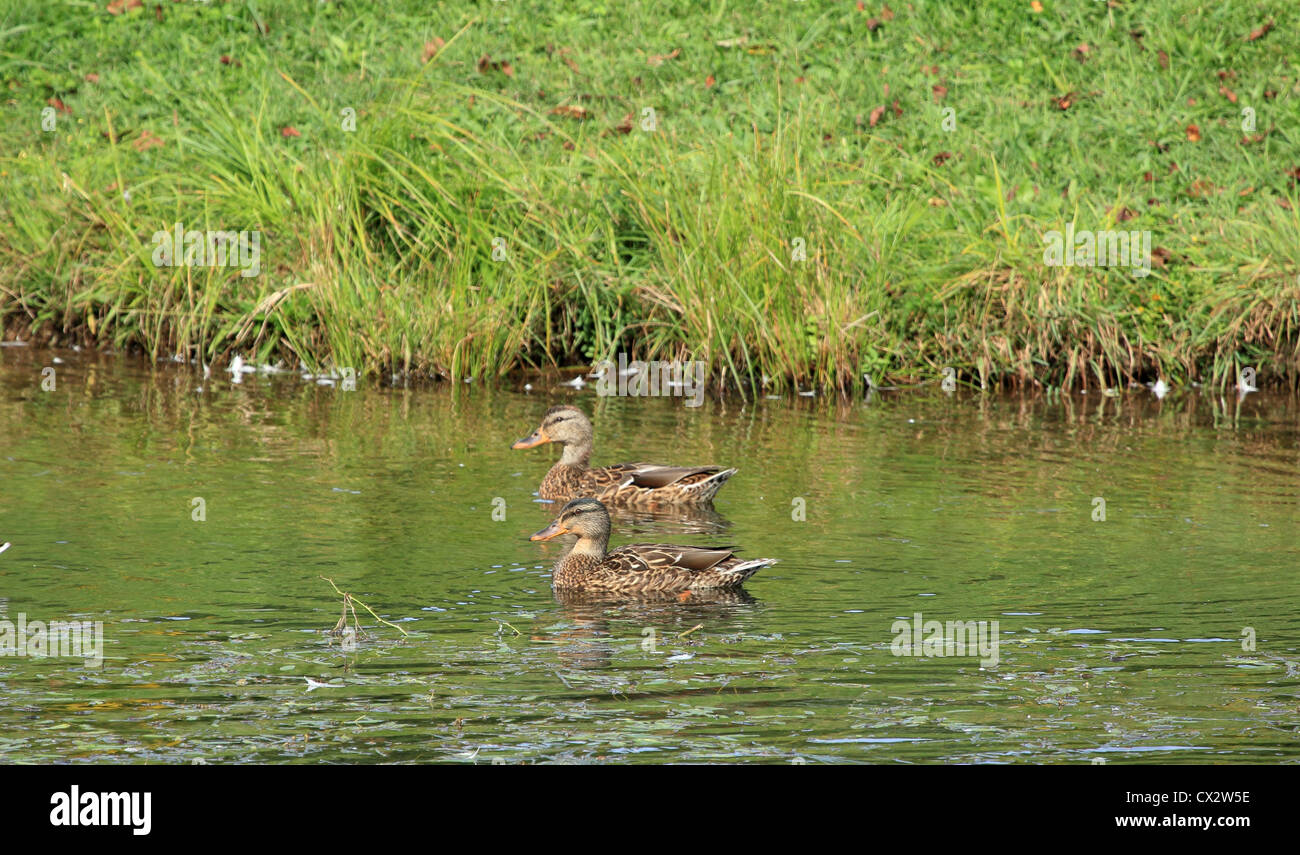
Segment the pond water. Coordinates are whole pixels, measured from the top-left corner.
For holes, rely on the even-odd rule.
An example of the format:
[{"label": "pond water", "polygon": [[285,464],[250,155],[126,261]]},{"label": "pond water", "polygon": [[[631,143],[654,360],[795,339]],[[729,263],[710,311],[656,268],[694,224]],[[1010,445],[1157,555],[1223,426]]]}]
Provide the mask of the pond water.
[{"label": "pond water", "polygon": [[[0,645],[6,621],[102,621],[102,663],[64,656],[0,657],[0,762],[284,762],[1259,763],[1300,759],[1300,416],[1295,399],[1258,392],[1242,401],[1184,388],[1158,402],[1150,392],[1011,397],[923,389],[852,401],[790,397],[684,406],[680,399],[604,398],[534,378],[533,386],[340,389],[285,376],[201,377],[186,366],[95,354],[1,347],[0,360],[0,544]],[[740,467],[708,512],[617,514],[612,543],[662,541],[739,545],[744,556],[779,558],[735,597],[635,604],[557,601],[548,574],[561,545],[528,541],[556,512],[534,494],[557,449],[509,450],[551,404],[568,401],[587,409],[597,423],[594,462],[718,463]],[[996,660],[941,644],[929,655],[897,655],[918,620],[997,622]],[[395,625],[382,624],[357,605],[364,638],[330,636],[344,602],[325,577]],[[54,389],[42,389],[42,368],[53,367]]]}]

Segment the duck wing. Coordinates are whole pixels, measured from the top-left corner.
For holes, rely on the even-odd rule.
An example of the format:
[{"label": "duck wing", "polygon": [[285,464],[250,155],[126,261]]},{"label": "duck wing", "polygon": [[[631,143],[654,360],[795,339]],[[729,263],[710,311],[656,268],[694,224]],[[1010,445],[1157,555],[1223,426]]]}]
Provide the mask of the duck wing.
[{"label": "duck wing", "polygon": [[688,478],[692,482],[700,479],[691,476],[710,476],[722,470],[719,466],[705,466],[685,467],[650,464],[632,464],[634,468],[630,475],[633,485],[643,488],[657,489],[682,482]]},{"label": "duck wing", "polygon": [[711,466],[683,467],[641,463],[627,463],[583,471],[580,490],[610,502],[704,502],[710,500],[737,470]]},{"label": "duck wing", "polygon": [[735,547],[704,547],[670,544],[631,544],[614,550],[606,555],[601,567],[613,572],[630,573],[703,573],[734,557]]}]

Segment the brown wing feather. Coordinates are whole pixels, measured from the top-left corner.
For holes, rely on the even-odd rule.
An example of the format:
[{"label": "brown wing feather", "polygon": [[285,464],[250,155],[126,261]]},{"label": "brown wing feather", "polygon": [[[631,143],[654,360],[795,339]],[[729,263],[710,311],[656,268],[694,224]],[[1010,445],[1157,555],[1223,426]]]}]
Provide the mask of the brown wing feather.
[{"label": "brown wing feather", "polygon": [[643,466],[632,474],[633,482],[636,486],[653,489],[665,487],[679,482],[692,476],[703,475],[711,475],[720,471],[720,467],[714,466],[686,467],[658,466]]},{"label": "brown wing feather", "polygon": [[617,560],[620,566],[628,572],[653,572],[671,569],[693,572],[701,572],[711,569],[735,555],[734,547],[702,547],[682,545],[652,544],[631,544],[614,550],[606,555],[606,561]]},{"label": "brown wing feather", "polygon": [[609,502],[704,502],[709,500],[736,471],[715,466],[691,467],[678,467],[641,463],[626,463],[584,470],[557,463],[544,479],[541,493],[544,498],[562,498],[587,495]]},{"label": "brown wing feather", "polygon": [[637,595],[739,587],[757,571],[774,563],[770,558],[745,561],[734,555],[734,548],[686,546],[671,544],[633,544],[613,550],[597,560],[594,556],[570,554],[557,563],[553,580],[556,588],[575,588]]},{"label": "brown wing feather", "polygon": [[582,473],[582,482],[584,487],[597,493],[624,483],[639,468],[640,464],[618,464],[610,466],[589,469]]}]

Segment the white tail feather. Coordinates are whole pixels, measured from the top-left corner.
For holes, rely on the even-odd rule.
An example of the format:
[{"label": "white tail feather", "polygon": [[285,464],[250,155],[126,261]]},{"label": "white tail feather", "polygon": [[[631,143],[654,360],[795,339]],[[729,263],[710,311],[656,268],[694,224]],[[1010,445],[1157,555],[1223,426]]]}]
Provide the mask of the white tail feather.
[{"label": "white tail feather", "polygon": [[732,567],[721,570],[718,572],[729,575],[745,573],[746,572],[756,572],[777,563],[777,559],[772,559],[762,558],[745,561]]}]

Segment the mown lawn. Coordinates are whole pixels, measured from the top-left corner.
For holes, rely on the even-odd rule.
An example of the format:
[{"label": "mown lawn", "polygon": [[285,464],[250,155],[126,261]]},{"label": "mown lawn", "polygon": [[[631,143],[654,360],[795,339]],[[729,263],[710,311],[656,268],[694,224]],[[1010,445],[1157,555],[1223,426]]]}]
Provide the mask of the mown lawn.
[{"label": "mown lawn", "polygon": [[[95,3],[10,0],[0,12],[0,75],[5,93],[0,141],[0,311],[9,337],[141,348],[157,359],[179,351],[207,362],[243,357],[449,377],[496,377],[523,366],[585,363],[625,351],[640,357],[707,359],[718,385],[861,389],[862,375],[909,382],[935,380],[950,365],[966,383],[1119,386],[1138,380],[1232,384],[1240,367],[1255,366],[1261,381],[1300,386],[1300,31],[1290,2],[819,2],[363,2]],[[230,267],[155,267],[153,235],[180,222],[187,228],[261,232],[261,275],[246,278]],[[1125,268],[1047,266],[1043,234],[1075,229],[1151,232],[1151,275]]]}]

